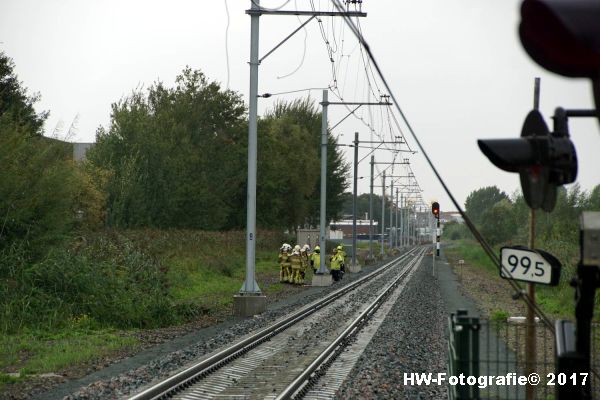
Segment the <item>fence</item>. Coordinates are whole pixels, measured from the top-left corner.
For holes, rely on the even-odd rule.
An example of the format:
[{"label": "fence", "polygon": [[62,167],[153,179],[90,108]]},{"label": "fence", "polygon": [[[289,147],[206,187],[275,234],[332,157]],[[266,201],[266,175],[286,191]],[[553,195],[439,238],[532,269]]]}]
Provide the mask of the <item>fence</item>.
[{"label": "fence", "polygon": [[[448,370],[450,376],[457,376],[461,374],[477,377],[484,376],[504,377],[505,384],[488,384],[489,382],[473,385],[448,385],[449,399],[525,399],[526,386],[513,383],[509,379],[516,379],[520,376],[525,376],[525,339],[528,325],[523,321],[495,321],[468,316],[466,311],[461,310],[449,317]],[[555,371],[555,345],[553,333],[541,324],[536,324],[536,358],[534,370],[540,377],[540,382],[535,388],[535,399],[554,399],[556,387],[559,382],[556,374],[552,385],[551,378]],[[592,368],[596,371],[600,371],[600,331],[596,323],[592,328]],[[600,379],[592,373],[588,378],[591,382],[592,398],[600,400]],[[503,383],[494,379],[493,383]]]}]

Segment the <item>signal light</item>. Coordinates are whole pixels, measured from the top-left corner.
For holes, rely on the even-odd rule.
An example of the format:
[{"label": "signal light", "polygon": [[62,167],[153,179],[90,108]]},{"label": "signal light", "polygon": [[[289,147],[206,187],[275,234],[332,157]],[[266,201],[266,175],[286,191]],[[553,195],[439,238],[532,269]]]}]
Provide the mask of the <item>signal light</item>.
[{"label": "signal light", "polygon": [[532,59],[545,68],[553,72],[570,77],[580,77],[597,78],[600,67],[600,2],[596,1],[534,0],[524,0],[521,7],[521,15],[522,19],[519,28],[519,34],[523,46]]},{"label": "signal light", "polygon": [[439,211],[440,213],[439,207],[439,203],[437,202],[433,202],[432,205],[432,214],[437,218],[439,218]]},{"label": "signal light", "polygon": [[567,115],[565,111],[559,108],[555,113],[555,131],[551,134],[542,116],[537,110],[532,110],[527,116],[521,132],[521,138],[515,139],[498,139],[478,140],[478,144],[481,150],[496,167],[509,172],[518,172],[520,176],[521,186],[526,203],[533,209],[541,208],[548,212],[552,211],[556,202],[556,193],[557,187],[575,181],[577,174],[577,158],[575,148],[568,136]]},{"label": "signal light", "polygon": [[550,71],[568,77],[585,77],[591,79],[596,107],[596,117],[600,119],[600,2],[596,0],[524,0],[521,6],[521,22],[519,28],[519,35],[524,48],[531,58],[541,66]]}]

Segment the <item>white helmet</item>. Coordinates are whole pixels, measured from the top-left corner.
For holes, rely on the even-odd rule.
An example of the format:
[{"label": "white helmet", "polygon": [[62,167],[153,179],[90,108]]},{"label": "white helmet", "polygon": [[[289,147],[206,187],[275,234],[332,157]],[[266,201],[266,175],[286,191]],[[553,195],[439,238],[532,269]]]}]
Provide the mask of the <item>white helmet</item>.
[{"label": "white helmet", "polygon": [[307,244],[306,244],[302,247],[302,251],[305,252],[311,251],[310,250],[310,246]]},{"label": "white helmet", "polygon": [[281,248],[281,250],[288,252],[292,249],[291,245],[290,245],[286,243],[284,243]]},{"label": "white helmet", "polygon": [[294,251],[298,251],[298,253],[301,249],[302,248],[298,245],[295,245],[294,250]]}]

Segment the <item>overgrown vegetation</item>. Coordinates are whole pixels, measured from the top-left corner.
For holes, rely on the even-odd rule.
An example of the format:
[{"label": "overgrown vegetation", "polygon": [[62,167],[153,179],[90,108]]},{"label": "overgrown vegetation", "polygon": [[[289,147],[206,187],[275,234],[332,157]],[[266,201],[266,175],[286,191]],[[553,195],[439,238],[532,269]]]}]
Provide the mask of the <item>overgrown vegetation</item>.
[{"label": "overgrown vegetation", "polygon": [[[171,89],[158,82],[145,91],[137,91],[113,105],[110,125],[97,131],[97,145],[88,154],[88,162],[73,162],[71,144],[41,135],[47,112],[36,113],[34,106],[40,95],[30,95],[14,73],[14,65],[8,56],[0,52],[0,385],[22,379],[8,376],[7,372],[37,373],[53,371],[136,343],[135,339],[121,335],[120,331],[180,324],[203,316],[222,317],[243,283],[245,266],[245,222],[247,142],[245,105],[238,94],[208,80],[201,72],[186,68]],[[317,224],[319,181],[319,153],[321,116],[314,101],[308,99],[278,104],[259,121],[258,223],[256,269],[263,290],[268,294],[280,292],[276,254],[281,243],[290,239],[282,233],[305,223]],[[346,189],[347,168],[333,137],[329,136],[328,218],[335,218],[342,208],[337,195]]]},{"label": "overgrown vegetation", "polygon": [[[582,211],[600,211],[600,184],[589,192],[582,191],[577,183],[568,189],[559,188],[555,209],[550,213],[538,211],[536,221],[536,248],[548,251],[556,256],[563,265],[559,287],[549,287],[537,284],[537,300],[543,309],[555,316],[572,316],[574,312],[574,291],[568,284],[575,273],[575,268],[579,258],[579,218]],[[492,186],[473,191],[468,197],[465,205],[466,211],[486,239],[499,252],[501,246],[508,245],[528,245],[529,210],[520,192],[510,197],[496,187]],[[472,265],[478,265],[490,270],[491,279],[499,279],[497,270],[474,240],[465,225],[452,222],[444,226],[444,237],[451,240],[458,240],[451,251],[458,254]]]},{"label": "overgrown vegetation", "polygon": [[[158,82],[145,92],[137,91],[113,106],[110,126],[98,130],[96,146],[89,152],[89,163],[74,163],[70,144],[41,136],[41,129],[47,113],[36,114],[33,107],[39,96],[29,96],[13,71],[12,61],[2,52],[0,59],[1,86],[0,119],[0,312],[0,331],[17,332],[25,328],[59,329],[66,320],[85,315],[100,326],[122,328],[163,326],[181,321],[222,301],[201,298],[227,291],[228,298],[241,287],[244,260],[243,235],[235,234],[235,246],[222,251],[219,231],[245,226],[247,124],[244,104],[239,95],[208,80],[201,72],[186,68],[171,89]],[[313,102],[308,99],[278,104],[260,120],[258,225],[283,231],[314,220],[318,206],[318,153],[321,119]],[[330,218],[342,209],[336,195],[345,189],[347,168],[338,149],[332,145],[329,160]],[[275,253],[282,242],[281,234],[276,241],[268,240],[268,250]],[[211,286],[210,281],[220,279],[232,281],[223,287]],[[181,305],[178,300],[188,300],[195,291],[198,302]],[[174,231],[170,229],[192,229],[212,232]],[[188,277],[196,285],[184,287]],[[153,232],[153,241],[141,239]],[[169,243],[169,251],[161,247],[162,241]],[[131,235],[132,227],[144,233]],[[147,229],[169,230],[162,234]],[[192,258],[184,256],[194,247]],[[120,230],[107,230],[106,225]]]},{"label": "overgrown vegetation", "polygon": [[[239,94],[220,88],[219,84],[210,81],[200,72],[186,68],[177,79],[175,88],[167,88],[159,81],[145,92],[137,91],[113,106],[110,127],[98,129],[96,145],[87,155],[96,168],[112,172],[107,186],[108,200],[108,225],[121,228],[143,227],[224,230],[244,228],[246,221],[245,208],[247,171],[247,124],[244,105]],[[319,149],[321,117],[313,101],[308,99],[278,104],[259,121],[259,137],[257,197],[257,221],[263,228],[293,228],[306,222],[316,223],[319,197]],[[333,218],[340,212],[341,204],[336,197],[345,190],[348,167],[343,161],[333,137],[329,134],[328,181],[328,217]]]}]

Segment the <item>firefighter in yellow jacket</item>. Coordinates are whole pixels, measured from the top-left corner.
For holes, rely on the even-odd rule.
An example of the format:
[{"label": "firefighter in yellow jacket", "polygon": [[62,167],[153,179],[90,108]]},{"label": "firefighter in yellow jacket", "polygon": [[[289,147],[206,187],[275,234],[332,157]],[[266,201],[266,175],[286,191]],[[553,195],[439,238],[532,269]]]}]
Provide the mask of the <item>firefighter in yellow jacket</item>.
[{"label": "firefighter in yellow jacket", "polygon": [[330,258],[330,264],[331,274],[334,281],[339,281],[341,278],[342,273],[341,272],[341,268],[343,260],[340,253],[337,248],[333,248],[333,254]]},{"label": "firefighter in yellow jacket", "polygon": [[337,248],[337,253],[341,260],[341,266],[340,268],[342,277],[345,272],[345,268],[346,266],[345,261],[346,257],[346,253],[343,245],[338,245]]},{"label": "firefighter in yellow jacket", "polygon": [[280,272],[280,282],[291,282],[291,267],[290,258],[291,246],[285,242],[281,247],[279,256]]},{"label": "firefighter in yellow jacket", "polygon": [[292,272],[292,277],[291,282],[295,284],[301,284],[303,283],[300,272],[302,267],[301,250],[300,246],[296,245],[294,248],[290,257],[290,260]]},{"label": "firefighter in yellow jacket", "polygon": [[314,251],[310,256],[310,263],[312,267],[313,271],[315,275],[320,268],[320,246],[315,246]]},{"label": "firefighter in yellow jacket", "polygon": [[302,263],[301,274],[302,282],[303,284],[306,276],[306,272],[309,266],[310,254],[310,247],[307,243],[302,247],[301,252],[301,259]]}]

